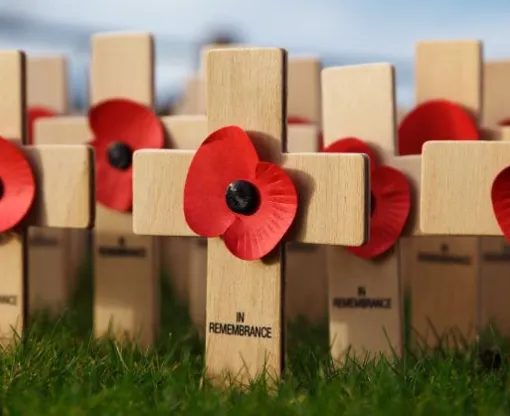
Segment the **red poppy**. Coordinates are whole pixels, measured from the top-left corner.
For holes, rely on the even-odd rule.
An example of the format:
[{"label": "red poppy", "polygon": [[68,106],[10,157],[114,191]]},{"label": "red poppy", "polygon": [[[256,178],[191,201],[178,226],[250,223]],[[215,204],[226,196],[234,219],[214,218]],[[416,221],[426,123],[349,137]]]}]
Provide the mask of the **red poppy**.
[{"label": "red poppy", "polygon": [[460,106],[446,100],[431,100],[418,106],[405,117],[400,124],[398,133],[399,139],[399,155],[417,155],[421,154],[423,144],[428,141],[451,140],[479,140],[479,132],[476,123],[468,112]]},{"label": "red poppy", "polygon": [[498,174],[492,184],[491,195],[493,210],[497,221],[507,241],[510,241],[510,167],[506,167]]},{"label": "red poppy", "polygon": [[29,211],[34,201],[35,195],[35,179],[30,165],[23,153],[17,145],[5,139],[0,137],[0,233],[9,231],[20,223]]},{"label": "red poppy", "polygon": [[[312,124],[312,123],[309,119],[302,117],[297,117],[291,116],[287,118],[287,124],[289,125],[308,124]],[[323,143],[323,135],[321,131],[320,133],[319,131],[317,141],[318,139],[318,144],[319,148],[322,148],[324,144]]]},{"label": "red poppy", "polygon": [[400,237],[409,215],[411,206],[411,191],[410,186],[404,174],[391,167],[378,164],[373,151],[364,141],[356,138],[345,138],[335,142],[325,148],[324,152],[341,153],[364,153],[369,156],[371,168],[371,205],[370,228],[370,238],[367,244],[357,247],[347,247],[345,248],[360,258],[371,259],[380,256],[393,247]]},{"label": "red poppy", "polygon": [[209,135],[196,152],[188,171],[184,192],[184,212],[187,223],[194,232],[203,237],[216,237],[221,236],[230,252],[237,257],[244,260],[253,260],[260,259],[274,249],[292,224],[297,211],[297,193],[292,181],[285,171],[278,166],[260,160],[254,146],[245,131],[236,126],[226,126]]},{"label": "red poppy", "polygon": [[95,148],[96,158],[96,196],[98,201],[107,207],[119,211],[130,211],[132,207],[132,154],[137,150],[147,148],[162,148],[164,144],[164,131],[157,117],[150,108],[127,99],[111,99],[100,103],[89,110],[89,123],[95,139],[90,143]]},{"label": "red poppy", "polygon": [[49,118],[53,117],[58,114],[53,111],[44,107],[30,107],[27,112],[28,120],[28,136],[27,141],[29,145],[33,145],[33,131],[36,120],[43,118]]}]

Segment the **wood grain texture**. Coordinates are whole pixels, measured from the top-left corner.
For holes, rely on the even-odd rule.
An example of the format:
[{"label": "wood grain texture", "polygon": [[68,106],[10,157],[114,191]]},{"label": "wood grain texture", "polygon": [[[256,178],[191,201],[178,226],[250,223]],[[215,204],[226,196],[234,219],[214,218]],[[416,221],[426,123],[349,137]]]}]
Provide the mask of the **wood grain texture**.
[{"label": "wood grain texture", "polygon": [[[15,339],[14,334],[21,335],[26,321],[26,298],[28,270],[27,257],[27,226],[66,228],[75,227],[92,227],[94,220],[94,211],[91,198],[94,194],[93,181],[94,174],[92,149],[86,147],[46,146],[21,147],[32,168],[36,181],[37,191],[33,208],[17,230],[0,234],[0,261],[4,272],[0,290],[0,336],[2,344],[9,344]],[[0,52],[0,88],[6,101],[0,104],[1,135],[23,146],[26,142],[25,120],[26,112],[26,79],[25,56],[21,51]]]},{"label": "wood grain texture", "polygon": [[[438,337],[450,333],[448,343],[453,346],[452,330],[458,336],[460,331],[466,339],[474,339],[478,320],[478,307],[476,295],[479,288],[479,241],[465,237],[461,238],[442,235],[437,237],[421,237],[414,245],[414,250],[409,258],[411,263],[408,269],[412,276],[412,324],[416,334],[416,339],[421,342],[425,341],[431,346],[438,345]],[[475,40],[462,40],[458,41],[429,41],[416,44],[416,104],[421,104],[429,100],[438,99],[450,100],[466,109],[477,123],[480,121],[482,104],[482,44]],[[422,179],[425,168],[425,156],[423,152]],[[452,168],[449,161],[445,159],[445,167]],[[425,209],[420,202],[420,212]],[[433,328],[439,333],[434,335]],[[425,188],[422,182],[422,193]],[[436,194],[433,198],[441,198]]]},{"label": "wood grain texture", "polygon": [[[287,322],[293,321],[299,317],[303,317],[313,323],[322,323],[327,315],[327,280],[325,250],[323,246],[292,242],[286,245],[286,285],[285,312]],[[317,125],[312,124],[308,125],[288,125],[288,149],[289,153],[300,152],[316,152],[320,151],[318,139],[319,129]],[[307,71],[303,70],[302,82],[306,85],[314,84],[308,80]],[[313,65],[319,75],[320,71],[318,66]],[[289,73],[292,66],[292,61],[289,65]],[[320,90],[320,83],[317,83],[317,89]],[[296,98],[302,98],[299,93]],[[295,84],[294,88],[300,86]],[[289,105],[291,99],[289,96]]]},{"label": "wood grain texture", "polygon": [[[159,331],[159,260],[155,258],[159,252],[157,248],[158,242],[146,237],[135,236],[132,232],[132,213],[121,212],[110,209],[98,202],[96,231],[93,248],[95,289],[94,318],[95,335],[100,336],[110,324],[114,330],[113,335],[120,336],[125,332],[145,348],[153,343]],[[122,97],[132,100],[152,108],[154,107],[154,39],[150,33],[108,33],[94,35],[91,42],[92,52],[90,71],[90,104],[94,105],[105,100]],[[127,249],[132,251],[143,250],[144,256],[134,257],[102,255],[103,249],[123,240]],[[127,284],[119,285],[118,275],[123,276]]]},{"label": "wood grain texture", "polygon": [[430,142],[425,144],[423,153],[422,170],[421,228],[424,233],[443,235],[502,236],[501,232],[494,215],[490,195],[493,180],[500,171],[507,166],[510,155],[510,143],[502,141],[498,142],[463,142],[446,141],[442,142]]},{"label": "wood grain texture", "polygon": [[[330,247],[328,253],[330,340],[333,358],[343,363],[347,351],[351,355],[364,356],[391,355],[395,352],[401,355],[403,335],[399,254],[398,244],[394,249],[377,259],[367,260],[359,258],[339,247]],[[373,64],[344,67],[329,68],[322,71],[324,141],[326,146],[342,138],[355,137],[365,141],[376,151],[381,164],[391,164],[398,160],[395,156],[396,125],[395,120],[395,91],[394,68],[389,64]],[[366,298],[380,300],[378,308],[345,307],[345,300],[352,299],[361,299]],[[417,162],[414,157],[410,162]]]},{"label": "wood grain texture", "polygon": [[[505,295],[510,288],[510,280],[508,276],[510,269],[510,258],[508,254],[508,243],[504,237],[481,237],[480,266],[480,324],[481,330],[492,327],[504,335],[510,334],[510,308]],[[484,63],[483,98],[483,104],[482,123],[485,140],[510,140],[510,126],[499,126],[500,122],[510,117],[510,94],[508,90],[510,79],[510,61],[489,61]]]},{"label": "wood grain texture", "polygon": [[[14,232],[0,233],[0,264],[2,264],[3,277],[0,283],[0,332],[0,344],[7,345],[16,340],[16,335],[21,336],[26,322],[25,293],[25,283],[28,277],[26,236],[23,230],[12,230]],[[25,54],[20,51],[0,51],[0,91],[2,91],[2,99],[0,99],[0,137],[8,139],[21,145],[26,143],[25,129],[26,113],[26,99],[25,95],[26,83],[26,61]]]},{"label": "wood grain texture", "polygon": [[52,56],[29,56],[27,59],[27,106],[42,106],[53,110],[58,114],[66,114],[69,110],[69,105],[67,67],[67,61],[65,57],[60,55]]},{"label": "wood grain texture", "polygon": [[[206,250],[194,240],[186,238],[174,237],[162,238],[163,253],[161,257],[163,266],[169,273],[171,283],[180,302],[188,307],[192,321],[200,334],[204,334],[205,316]],[[197,149],[207,136],[207,117],[203,115],[164,116],[161,120],[167,134],[168,147],[172,149]]]},{"label": "wood grain texture", "polygon": [[[283,164],[295,181],[299,189],[301,206],[304,214],[289,237],[299,235],[299,241],[329,244],[356,244],[366,241],[368,206],[368,164],[365,155],[285,154],[285,74],[286,52],[279,49],[234,49],[209,51],[207,70],[209,132],[227,125],[238,125],[248,131],[262,160]],[[228,372],[241,382],[261,374],[264,369],[272,376],[279,376],[283,365],[282,284],[282,246],[261,260],[247,262],[232,256],[220,238],[208,239],[206,337],[206,362],[208,375],[216,378]],[[187,171],[193,156],[192,151],[166,150],[146,150],[137,151],[134,156],[134,193],[136,202],[133,213],[135,233],[140,234],[193,236],[182,215],[182,194]],[[209,331],[217,323],[236,323],[236,319],[243,320],[245,325],[265,326],[271,328],[272,338],[234,337]],[[354,225],[342,218],[335,231],[322,232],[333,210],[351,216],[351,221],[360,221],[364,226]],[[337,172],[327,179],[333,186],[327,192],[321,182],[328,173]],[[315,203],[314,199],[322,199],[322,210],[309,208]],[[162,216],[159,212],[167,209],[175,215]],[[305,179],[295,180],[301,174]]]},{"label": "wood grain texture", "polygon": [[[43,309],[57,315],[68,304],[74,288],[78,270],[75,260],[77,255],[84,255],[72,251],[75,246],[71,245],[74,235],[71,230],[48,229],[32,227],[28,229],[28,241],[29,247],[28,258],[30,271],[29,276],[29,298],[28,305],[30,314]],[[67,80],[67,59],[61,55],[35,57],[31,56],[27,57],[27,104],[29,108],[35,106],[47,108],[60,115],[64,114],[69,110]],[[38,137],[35,133],[32,139],[34,144],[40,144]],[[50,140],[45,144],[52,144]]]}]

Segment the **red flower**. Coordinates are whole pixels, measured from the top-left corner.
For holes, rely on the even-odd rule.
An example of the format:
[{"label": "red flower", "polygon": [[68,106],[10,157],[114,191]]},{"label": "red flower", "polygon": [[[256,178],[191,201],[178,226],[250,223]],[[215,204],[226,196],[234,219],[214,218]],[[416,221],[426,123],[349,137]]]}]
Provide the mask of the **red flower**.
[{"label": "red flower", "polygon": [[48,118],[53,117],[57,115],[54,111],[43,107],[30,107],[27,112],[28,120],[28,137],[27,141],[29,145],[33,145],[33,131],[36,120],[43,118]]},{"label": "red flower", "polygon": [[[311,121],[307,119],[302,117],[297,117],[291,116],[287,118],[287,124],[289,125],[304,124],[312,124],[312,122]],[[323,140],[323,136],[322,132],[319,132],[317,140],[318,140],[318,145],[320,149],[324,146]]]},{"label": "red flower", "polygon": [[460,106],[445,100],[431,100],[418,106],[404,118],[400,124],[398,133],[399,139],[399,155],[417,155],[421,154],[423,144],[428,141],[435,140],[479,140],[479,132],[476,123],[466,110]]},{"label": "red flower", "polygon": [[238,126],[228,126],[215,131],[209,135],[196,152],[187,175],[184,192],[184,214],[189,227],[197,234],[203,237],[216,237],[221,236],[230,252],[237,257],[244,260],[253,260],[260,259],[274,249],[292,224],[297,211],[297,192],[290,178],[284,170],[278,166],[259,160],[256,150],[247,134]]},{"label": "red flower", "polygon": [[359,247],[347,247],[345,248],[360,258],[371,259],[382,255],[394,246],[401,234],[408,218],[411,206],[411,189],[405,176],[399,171],[391,167],[378,164],[373,151],[364,141],[356,138],[346,138],[337,141],[325,148],[324,152],[341,153],[366,153],[370,159],[371,173],[371,201],[370,238],[368,243]]},{"label": "red flower", "polygon": [[89,123],[95,139],[90,143],[95,148],[96,158],[96,193],[97,200],[107,207],[119,211],[130,211],[132,207],[132,154],[137,150],[147,148],[162,148],[164,144],[164,134],[163,129],[156,115],[148,108],[131,100],[123,99],[111,99],[100,103],[89,110]]},{"label": "red flower", "polygon": [[506,167],[498,174],[492,184],[491,195],[493,210],[497,221],[502,232],[507,241],[510,241],[510,167]]},{"label": "red flower", "polygon": [[0,233],[8,231],[18,225],[28,212],[34,202],[35,194],[35,180],[32,171],[31,166],[18,146],[0,137]]}]

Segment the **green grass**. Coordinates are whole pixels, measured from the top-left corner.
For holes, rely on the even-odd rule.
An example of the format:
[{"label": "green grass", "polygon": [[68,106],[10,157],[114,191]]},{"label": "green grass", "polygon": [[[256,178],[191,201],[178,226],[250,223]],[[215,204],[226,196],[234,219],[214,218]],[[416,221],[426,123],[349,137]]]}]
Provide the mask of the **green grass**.
[{"label": "green grass", "polygon": [[[335,369],[328,358],[326,325],[313,327],[298,323],[291,325],[288,336],[288,364],[286,378],[277,387],[276,394],[267,391],[262,382],[256,382],[246,391],[231,390],[220,391],[210,386],[203,378],[203,348],[190,324],[185,311],[171,302],[171,293],[164,285],[163,328],[161,338],[153,350],[142,352],[128,345],[119,345],[109,341],[98,342],[91,337],[91,286],[89,280],[84,279],[72,308],[55,322],[42,315],[35,318],[25,339],[16,347],[0,356],[0,398],[2,415],[196,415],[364,415],[449,415],[510,415],[510,375],[506,358],[497,369],[480,359],[477,345],[468,346],[465,352],[441,350],[413,352],[409,350],[404,360],[349,361],[344,369]],[[490,345],[501,349],[502,356],[506,357],[506,345],[493,336]],[[84,270],[84,276],[88,276],[90,271]]]}]

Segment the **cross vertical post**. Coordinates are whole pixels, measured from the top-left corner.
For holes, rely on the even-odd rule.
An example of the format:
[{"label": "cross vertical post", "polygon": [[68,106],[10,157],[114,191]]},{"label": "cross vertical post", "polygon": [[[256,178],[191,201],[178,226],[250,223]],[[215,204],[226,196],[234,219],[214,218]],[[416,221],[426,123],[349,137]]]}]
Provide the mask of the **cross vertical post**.
[{"label": "cross vertical post", "polygon": [[[93,246],[94,272],[94,329],[96,336],[100,337],[112,329],[115,337],[122,338],[125,334],[135,339],[143,346],[152,345],[159,331],[159,270],[157,238],[132,235],[132,212],[121,212],[110,208],[97,201],[97,216]],[[155,105],[154,82],[154,41],[151,35],[146,33],[133,33],[131,34],[100,34],[92,37],[92,54],[90,72],[90,105],[94,106],[111,99],[126,98],[152,109]],[[111,140],[123,140],[123,137],[112,137]],[[107,180],[98,176],[98,180]]]},{"label": "cross vertical post", "polygon": [[[321,120],[320,105],[320,77],[321,63],[317,58],[301,57],[297,58],[289,58],[288,67],[287,97],[288,133],[287,145],[289,153],[310,152],[318,152],[320,147],[319,137]],[[287,320],[293,320],[300,315],[315,323],[326,315],[327,291],[324,251],[320,246],[289,243],[286,247],[287,270],[287,287],[285,304]],[[171,274],[177,287],[183,278],[189,283],[189,307],[192,320],[202,334],[205,323],[206,267],[206,251],[207,245],[204,239],[190,240],[187,252],[183,251],[185,238],[174,238],[165,241],[168,266],[169,270],[175,270],[175,258],[190,258],[189,272],[184,274],[185,268],[181,263],[177,275]],[[218,47],[206,46],[202,52],[202,63],[201,72],[205,73],[205,57],[207,52]],[[202,79],[202,88],[205,88],[205,80]],[[205,98],[205,91],[201,91]]]},{"label": "cross vertical post", "polygon": [[485,140],[496,140],[501,139],[501,126],[510,124],[510,94],[506,91],[510,85],[510,60],[499,60],[497,61],[485,61],[483,65],[483,78],[482,105],[481,124]]},{"label": "cross vertical post", "polygon": [[[507,275],[510,270],[510,246],[504,237],[480,237],[480,280],[479,284],[480,330],[489,329],[488,333],[492,333],[489,327],[493,326],[503,335],[510,333],[509,307],[506,294],[510,288],[510,280]],[[510,121],[510,94],[508,90],[510,83],[510,60],[484,61],[483,76],[483,99],[481,123],[485,140],[510,140],[510,129],[508,125]]]},{"label": "cross vertical post", "polygon": [[[30,314],[41,309],[46,309],[53,313],[59,312],[69,302],[77,272],[77,266],[74,260],[78,254],[70,244],[74,240],[70,230],[31,227],[28,231],[29,245],[28,258],[30,271],[29,276],[29,299],[28,304]],[[38,116],[65,115],[69,109],[67,82],[67,62],[64,56],[46,56],[44,57],[27,57],[27,103],[29,115],[29,124]],[[33,133],[33,125],[29,125],[30,144],[38,144],[37,138]]]},{"label": "cross vertical post", "polygon": [[[122,339],[127,335],[144,347],[152,345],[159,330],[159,255],[158,238],[137,236],[132,233],[132,215],[129,207],[123,210],[109,207],[97,200],[97,219],[94,231],[93,255],[94,271],[94,334],[99,337],[108,334],[111,330],[116,338]],[[153,37],[148,33],[109,33],[94,35],[91,43],[90,88],[90,100],[91,110],[112,102],[128,100],[149,110],[145,115],[152,116],[154,101],[154,58]],[[36,123],[35,132],[41,142],[50,143],[94,143],[100,135],[92,129],[92,117],[67,116],[40,120]],[[125,119],[123,113],[101,119],[110,131],[100,139],[124,141],[129,133],[123,126],[133,122],[132,118]],[[103,154],[103,167],[110,174],[129,173],[132,168],[130,162],[124,167],[114,167],[109,154]],[[124,186],[114,181],[109,193],[114,197],[130,195],[131,186]],[[112,175],[97,177],[98,188],[106,183],[112,183]],[[142,142],[147,133],[137,138]],[[130,185],[130,178],[121,183]],[[112,142],[107,150],[116,148]],[[116,123],[113,128],[107,123]],[[96,150],[96,160],[100,156]]]},{"label": "cross vertical post", "polygon": [[[321,91],[320,82],[321,62],[315,57],[289,57],[287,89],[288,93],[287,104],[288,132],[287,149],[288,153],[313,152],[320,152],[321,114]],[[324,247],[314,245],[291,242],[286,245],[286,288],[285,311],[288,322],[296,319],[301,316],[313,323],[321,322],[327,315],[327,285],[325,252]]]},{"label": "cross vertical post", "polygon": [[[370,356],[402,354],[403,328],[400,275],[400,263],[397,237],[385,250],[371,255],[361,255],[349,252],[344,247],[328,247],[327,251],[330,333],[330,342],[333,359],[340,364],[344,362],[347,356]],[[418,201],[420,162],[419,157],[396,157],[396,129],[394,69],[392,65],[383,63],[352,66],[327,68],[322,71],[322,90],[324,141],[326,148],[354,139],[363,141],[376,156],[371,162],[371,183],[378,183],[382,174],[374,168],[378,166],[393,168],[403,172],[408,189],[412,189]],[[394,224],[381,223],[381,218],[389,216],[386,211],[375,211],[389,209],[391,218],[394,202],[389,202],[382,192],[372,190],[372,218],[377,215],[379,228],[372,231],[371,239],[381,239],[377,234]],[[403,218],[399,234],[415,235],[418,231],[414,219],[419,217],[419,212],[412,211],[411,219]],[[392,181],[377,189],[396,186]],[[403,228],[407,221],[407,229]]]},{"label": "cross vertical post", "polygon": [[[3,98],[0,102],[0,128],[2,155],[12,145],[16,146],[22,151],[34,178],[35,188],[35,198],[30,206],[30,212],[23,216],[23,211],[19,213],[20,223],[3,231],[0,235],[0,262],[2,266],[2,278],[0,286],[0,336],[2,344],[7,345],[15,341],[17,335],[21,336],[26,324],[26,316],[29,266],[27,261],[28,249],[28,226],[62,228],[89,228],[93,226],[94,218],[93,196],[94,192],[94,165],[92,148],[85,146],[24,146],[27,142],[26,119],[26,57],[22,51],[1,51],[0,56],[0,90]],[[10,188],[15,186],[12,181],[19,178],[8,177],[8,164],[17,162],[4,157],[1,181],[4,192],[0,199],[0,203],[4,212],[12,196],[8,189],[26,192],[29,186],[26,181],[22,188]],[[18,172],[27,178],[29,173]],[[13,154],[12,148],[8,153]]]},{"label": "cross vertical post", "polygon": [[[164,253],[164,263],[172,278],[171,282],[181,301],[187,303],[191,320],[201,337],[205,336],[204,327],[205,323],[206,283],[206,240],[200,238],[174,237],[164,237],[163,241]],[[207,117],[203,115],[178,115],[165,117],[161,119],[167,133],[169,142],[168,147],[174,149],[197,149],[207,134]]]},{"label": "cross vertical post", "polygon": [[[447,237],[443,232],[437,235],[414,239],[407,267],[411,282],[412,328],[414,340],[433,347],[441,343],[456,345],[460,339],[473,340],[477,333],[478,319],[478,306],[480,266],[479,262],[480,246],[480,239],[471,236],[457,237]],[[421,42],[416,45],[416,105],[424,105],[434,100],[447,100],[464,110],[475,127],[480,121],[482,102],[482,44],[475,40],[461,40],[459,41],[429,41]],[[450,139],[462,141],[467,138],[462,133]],[[428,140],[442,140],[450,137],[427,137]],[[453,169],[449,161],[445,160],[444,168]],[[421,212],[429,218],[429,212],[425,212],[422,203]],[[421,149],[428,147],[427,142]],[[432,197],[439,198],[439,194]]]},{"label": "cross vertical post", "polygon": [[[368,201],[368,161],[366,156],[361,154],[344,155],[340,154],[286,153],[286,51],[274,48],[233,48],[210,51],[207,56],[207,111],[209,133],[234,125],[246,131],[261,160],[281,165],[290,176],[299,194],[299,206],[295,223],[284,240],[315,244],[362,245],[367,239]],[[242,260],[231,253],[221,237],[208,238],[206,337],[206,364],[208,376],[225,382],[224,376],[232,375],[240,383],[261,375],[278,378],[283,370],[284,358],[284,313],[282,309],[284,263],[283,244],[279,244],[267,255],[252,261]],[[183,204],[185,182],[195,151],[147,150],[134,152],[134,230],[136,234],[196,236],[186,222]],[[173,178],[171,184],[165,179],[170,172]]]}]

